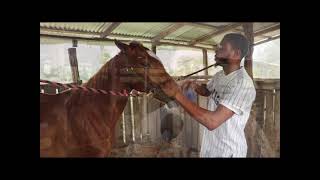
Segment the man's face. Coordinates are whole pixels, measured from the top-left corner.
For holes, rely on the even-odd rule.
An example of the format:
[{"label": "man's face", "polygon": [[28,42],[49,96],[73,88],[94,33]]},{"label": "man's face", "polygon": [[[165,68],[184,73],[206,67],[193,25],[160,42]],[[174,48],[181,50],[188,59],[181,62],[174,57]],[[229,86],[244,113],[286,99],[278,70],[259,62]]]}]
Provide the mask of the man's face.
[{"label": "man's face", "polygon": [[235,51],[232,46],[227,40],[223,39],[219,45],[218,46],[217,50],[215,52],[215,61],[219,64],[229,64],[231,59],[232,60],[235,59]]}]

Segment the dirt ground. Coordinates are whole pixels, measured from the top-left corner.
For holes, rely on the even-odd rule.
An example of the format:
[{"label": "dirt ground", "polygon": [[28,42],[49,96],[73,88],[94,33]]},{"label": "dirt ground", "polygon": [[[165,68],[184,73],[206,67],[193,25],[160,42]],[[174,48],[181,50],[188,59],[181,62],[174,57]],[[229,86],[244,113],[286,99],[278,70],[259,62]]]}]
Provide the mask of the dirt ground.
[{"label": "dirt ground", "polygon": [[170,143],[164,141],[160,141],[159,143],[144,142],[138,143],[133,143],[128,145],[124,145],[113,149],[110,157],[120,157],[141,158],[139,157],[148,158],[181,158],[179,157],[186,158],[195,158],[199,156],[199,152],[196,151],[179,145],[173,141]]}]

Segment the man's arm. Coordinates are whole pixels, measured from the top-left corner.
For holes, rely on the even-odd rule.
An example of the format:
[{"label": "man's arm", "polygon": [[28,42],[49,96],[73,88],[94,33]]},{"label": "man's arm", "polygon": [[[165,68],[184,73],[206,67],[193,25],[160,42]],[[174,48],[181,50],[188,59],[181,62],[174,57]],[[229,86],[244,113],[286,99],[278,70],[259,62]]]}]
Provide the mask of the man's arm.
[{"label": "man's arm", "polygon": [[196,120],[210,130],[212,130],[216,128],[231,117],[234,113],[233,111],[222,105],[219,105],[217,109],[214,111],[210,111],[203,108],[202,108],[185,97],[177,84],[172,78],[168,78],[167,80],[160,84],[161,89],[170,97],[175,98],[178,103]]},{"label": "man's arm", "polygon": [[234,112],[222,105],[218,105],[217,109],[214,111],[210,111],[203,108],[202,108],[189,100],[180,92],[178,92],[175,96],[176,101],[196,120],[200,123],[206,127],[211,131],[218,127],[223,123],[230,118],[231,118],[234,113]]}]

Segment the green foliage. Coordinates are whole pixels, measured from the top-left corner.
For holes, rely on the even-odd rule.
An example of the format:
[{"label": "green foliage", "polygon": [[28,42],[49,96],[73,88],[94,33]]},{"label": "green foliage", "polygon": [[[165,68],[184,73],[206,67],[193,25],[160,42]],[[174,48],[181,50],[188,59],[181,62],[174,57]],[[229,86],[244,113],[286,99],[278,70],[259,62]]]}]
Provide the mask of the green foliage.
[{"label": "green foliage", "polygon": [[62,82],[64,83],[68,82],[72,82],[72,78],[71,69],[69,65],[60,66],[56,65],[46,64],[48,71],[45,71],[44,67],[40,67],[40,78],[43,79],[48,80]]}]

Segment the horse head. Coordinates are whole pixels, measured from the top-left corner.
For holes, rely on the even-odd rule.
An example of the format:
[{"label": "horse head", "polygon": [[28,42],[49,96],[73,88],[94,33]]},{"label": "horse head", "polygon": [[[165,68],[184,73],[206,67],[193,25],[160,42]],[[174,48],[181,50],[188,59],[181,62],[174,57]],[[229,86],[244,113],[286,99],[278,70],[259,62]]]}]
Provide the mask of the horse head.
[{"label": "horse head", "polygon": [[120,74],[121,72],[122,82],[127,84],[131,88],[129,89],[134,89],[138,91],[148,93],[153,92],[155,98],[161,101],[166,103],[172,100],[162,92],[161,88],[159,87],[159,83],[155,83],[154,79],[150,80],[150,76],[159,78],[160,80],[166,78],[168,75],[163,65],[158,57],[149,49],[143,46],[141,43],[134,41],[128,44],[123,43],[115,39],[116,46],[121,50],[120,54],[125,55],[120,59],[121,63]]}]

